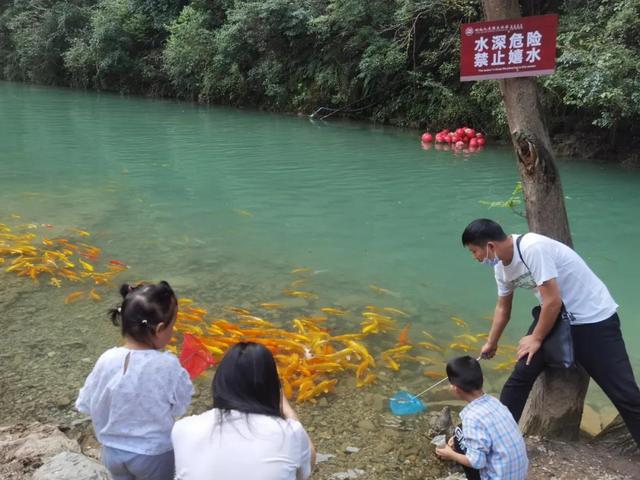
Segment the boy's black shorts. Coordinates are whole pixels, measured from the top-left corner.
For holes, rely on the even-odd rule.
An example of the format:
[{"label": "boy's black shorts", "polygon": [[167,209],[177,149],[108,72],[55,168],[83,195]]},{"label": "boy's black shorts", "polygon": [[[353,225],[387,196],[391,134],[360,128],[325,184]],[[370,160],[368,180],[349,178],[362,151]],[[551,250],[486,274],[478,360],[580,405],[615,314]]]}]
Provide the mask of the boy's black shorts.
[{"label": "boy's black shorts", "polygon": [[[454,435],[454,442],[453,449],[458,453],[466,454],[466,448],[462,425],[455,426]],[[463,467],[466,476],[468,480],[480,480],[479,470],[464,466]]]}]

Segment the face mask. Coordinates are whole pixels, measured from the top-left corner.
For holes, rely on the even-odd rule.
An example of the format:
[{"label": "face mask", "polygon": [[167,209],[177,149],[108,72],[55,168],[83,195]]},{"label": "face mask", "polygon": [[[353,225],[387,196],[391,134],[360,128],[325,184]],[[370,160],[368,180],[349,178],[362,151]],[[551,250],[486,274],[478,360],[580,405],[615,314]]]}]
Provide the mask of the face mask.
[{"label": "face mask", "polygon": [[486,253],[486,257],[482,260],[482,264],[492,266],[492,267],[496,265],[500,262],[500,260],[494,252],[494,257],[490,259],[489,257],[488,244],[487,246]]}]

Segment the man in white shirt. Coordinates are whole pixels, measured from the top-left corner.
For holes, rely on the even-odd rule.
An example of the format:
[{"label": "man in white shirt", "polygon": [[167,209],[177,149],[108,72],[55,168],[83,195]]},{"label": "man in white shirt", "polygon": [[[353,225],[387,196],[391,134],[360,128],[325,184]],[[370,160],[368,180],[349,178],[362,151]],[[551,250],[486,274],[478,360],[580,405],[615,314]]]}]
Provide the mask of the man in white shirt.
[{"label": "man in white shirt", "polygon": [[604,284],[589,268],[581,257],[569,247],[548,237],[533,233],[522,235],[506,235],[500,225],[490,219],[478,219],[468,225],[462,235],[462,244],[469,249],[476,260],[493,267],[498,291],[498,298],[489,335],[480,353],[489,359],[495,355],[500,337],[510,318],[515,287],[533,290],[541,305],[538,321],[533,331],[521,338],[517,352],[518,362],[503,388],[500,399],[509,409],[518,422],[533,384],[546,365],[543,355],[538,353],[547,334],[551,331],[564,305],[570,320],[574,345],[575,359],[600,386],[619,411],[636,443],[640,446],[640,391],[635,380],[622,337],[616,304]]}]

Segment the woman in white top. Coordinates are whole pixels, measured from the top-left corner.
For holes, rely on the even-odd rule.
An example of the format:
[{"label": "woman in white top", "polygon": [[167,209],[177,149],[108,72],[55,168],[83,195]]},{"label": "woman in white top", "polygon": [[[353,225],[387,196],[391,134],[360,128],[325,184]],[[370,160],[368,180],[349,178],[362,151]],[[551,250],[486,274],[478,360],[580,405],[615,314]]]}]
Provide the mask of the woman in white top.
[{"label": "woman in white top", "polygon": [[172,432],[172,440],[175,453],[176,480],[305,480],[310,476],[315,460],[315,448],[293,410],[282,393],[276,365],[271,352],[261,344],[244,342],[235,345],[225,354],[216,371],[213,381],[213,409],[200,415],[188,417],[176,422]]},{"label": "woman in white top", "polygon": [[111,311],[112,321],[117,325],[120,320],[125,346],[112,348],[101,355],[80,392],[75,406],[78,410],[91,416],[97,439],[102,445],[102,461],[109,470],[114,480],[172,480],[174,476],[174,459],[170,436],[175,418],[184,414],[191,400],[193,388],[187,373],[173,354],[161,351],[171,338],[178,310],[176,296],[167,281],[156,284],[141,284],[134,287],[123,285],[120,290],[123,300],[121,306]]}]

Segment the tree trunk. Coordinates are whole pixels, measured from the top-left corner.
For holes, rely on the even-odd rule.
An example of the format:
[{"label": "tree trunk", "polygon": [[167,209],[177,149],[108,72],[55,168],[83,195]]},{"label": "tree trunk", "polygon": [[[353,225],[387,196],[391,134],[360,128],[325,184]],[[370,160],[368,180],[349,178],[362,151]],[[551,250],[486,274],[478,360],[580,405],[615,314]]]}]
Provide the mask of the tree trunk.
[{"label": "tree trunk", "polygon": [[[500,86],[522,182],[529,231],[546,235],[573,247],[560,178],[556,165],[549,135],[544,120],[535,77],[500,79]],[[568,439],[577,439],[589,378],[582,369],[565,370],[547,369],[540,376],[535,383],[520,421],[523,433]],[[486,20],[498,20],[520,17],[520,5],[518,0],[482,0]]]}]

